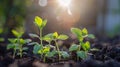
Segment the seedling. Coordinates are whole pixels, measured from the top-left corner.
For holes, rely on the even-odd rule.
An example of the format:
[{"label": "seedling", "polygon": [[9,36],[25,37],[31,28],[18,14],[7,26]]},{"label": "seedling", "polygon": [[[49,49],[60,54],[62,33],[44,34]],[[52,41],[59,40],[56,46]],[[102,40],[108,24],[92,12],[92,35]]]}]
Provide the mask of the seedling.
[{"label": "seedling", "polygon": [[58,35],[57,31],[56,33],[55,31],[53,34],[53,39],[55,42],[56,48],[58,53],[59,59],[60,61],[61,59],[61,53],[63,57],[64,56],[63,53],[65,54],[65,52],[61,52],[59,48],[59,46],[57,42],[57,40],[64,40],[68,39],[68,36],[66,35],[62,35],[64,34]]},{"label": "seedling", "polygon": [[40,35],[39,36],[35,34],[30,34],[31,37],[36,37],[40,39],[40,43],[43,47],[42,38],[43,38],[42,35],[43,28],[46,26],[47,20],[45,19],[46,20],[42,20],[40,17],[36,16],[35,19],[34,24],[35,22],[35,25],[39,28],[40,32]]},{"label": "seedling", "polygon": [[27,39],[23,39],[21,38],[23,34],[23,32],[17,32],[16,30],[12,30],[12,32],[16,38],[14,38],[8,39],[10,43],[10,44],[7,45],[7,49],[13,49],[14,50],[13,53],[13,58],[14,58],[16,54],[20,56],[21,59],[22,57],[25,52],[22,51],[29,49],[27,47],[23,47],[25,44],[30,42],[32,40]]},{"label": "seedling", "polygon": [[87,37],[94,38],[94,35],[90,34],[88,34],[88,32],[86,28],[82,29],[75,28],[71,28],[71,32],[75,35],[76,35],[77,39],[79,40],[79,44],[78,45],[76,44],[72,44],[70,48],[69,47],[69,51],[76,51],[78,61],[80,57],[82,59],[83,59],[87,58],[87,54],[90,49],[90,44],[87,40],[87,42],[83,42],[84,38]]},{"label": "seedling", "polygon": [[[35,54],[39,53],[37,51],[40,50],[41,47],[41,51],[43,49],[43,45],[42,40],[43,42],[42,32],[44,27],[46,26],[47,20],[43,20],[38,16],[36,16],[34,21],[35,25],[39,28],[40,34],[41,35],[33,34],[28,34],[32,37],[34,37],[39,39],[40,40],[40,44],[35,45],[34,48],[33,53]],[[41,57],[42,59],[42,55],[41,53]],[[36,51],[37,48],[38,50]],[[35,42],[35,44],[36,44],[36,43]],[[39,49],[38,48],[39,46]]]}]

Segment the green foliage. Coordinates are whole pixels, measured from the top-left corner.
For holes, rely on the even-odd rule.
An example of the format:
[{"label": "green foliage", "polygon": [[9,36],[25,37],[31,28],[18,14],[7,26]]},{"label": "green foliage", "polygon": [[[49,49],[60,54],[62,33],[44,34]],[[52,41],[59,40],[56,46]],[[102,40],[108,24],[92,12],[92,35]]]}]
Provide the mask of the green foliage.
[{"label": "green foliage", "polygon": [[33,49],[33,53],[36,54],[38,54],[38,50],[39,51],[43,49],[42,45],[36,44]]},{"label": "green foliage", "polygon": [[77,51],[79,47],[79,45],[73,44],[72,44],[69,49],[69,51]]},{"label": "green foliage", "polygon": [[35,34],[31,34],[33,33],[29,34],[29,36],[35,38],[39,38],[39,36]]},{"label": "green foliage", "polygon": [[60,52],[63,58],[69,58],[69,54],[65,51],[62,51]]},{"label": "green foliage", "polygon": [[76,51],[76,53],[79,61],[79,58],[83,59],[87,58],[87,54],[90,49],[90,44],[87,40],[87,42],[82,41],[85,40],[83,39],[87,37],[90,38],[95,38],[95,36],[91,34],[88,34],[88,32],[86,28],[82,29],[75,28],[71,28],[71,32],[75,35],[76,35],[77,39],[79,40],[79,44],[78,45],[76,44],[72,44],[69,49],[69,51]]},{"label": "green foliage", "polygon": [[7,45],[7,49],[13,49],[14,50],[13,53],[13,58],[14,58],[16,54],[20,56],[22,58],[23,53],[26,53],[22,51],[24,51],[28,49],[27,47],[23,47],[25,44],[31,42],[31,40],[29,39],[23,39],[20,37],[24,34],[23,33],[19,33],[15,30],[12,30],[12,33],[17,37],[15,38],[8,39],[10,43],[10,44]]},{"label": "green foliage", "polygon": [[86,42],[81,45],[84,50],[87,51],[90,49],[90,43],[88,41]]},{"label": "green foliage", "polygon": [[87,57],[87,52],[83,51],[77,51],[77,56],[81,58],[82,59],[86,59]]},{"label": "green foliage", "polygon": [[35,24],[40,28],[38,29],[43,29],[46,25],[47,24],[47,20],[43,20],[38,16],[36,16],[35,19]]}]

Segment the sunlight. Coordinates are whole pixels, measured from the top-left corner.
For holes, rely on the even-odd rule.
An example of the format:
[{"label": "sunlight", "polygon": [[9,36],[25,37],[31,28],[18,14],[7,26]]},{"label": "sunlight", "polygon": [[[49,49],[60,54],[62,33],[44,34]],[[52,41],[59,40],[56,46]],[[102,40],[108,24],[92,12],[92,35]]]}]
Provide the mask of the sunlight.
[{"label": "sunlight", "polygon": [[58,2],[61,6],[66,7],[68,7],[70,5],[71,1],[72,0],[58,0]]}]

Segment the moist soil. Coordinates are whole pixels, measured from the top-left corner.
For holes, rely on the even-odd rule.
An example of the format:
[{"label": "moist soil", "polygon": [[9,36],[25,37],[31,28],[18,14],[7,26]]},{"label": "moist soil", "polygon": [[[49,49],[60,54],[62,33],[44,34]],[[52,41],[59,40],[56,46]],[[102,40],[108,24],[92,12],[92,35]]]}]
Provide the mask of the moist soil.
[{"label": "moist soil", "polygon": [[[0,67],[120,67],[120,36],[117,36],[113,38],[104,37],[106,38],[93,39],[89,39],[87,38],[86,37],[85,42],[86,40],[91,42],[91,48],[96,48],[100,50],[94,51],[90,51],[87,59],[83,60],[81,60],[77,61],[75,57],[76,57],[76,54],[74,52],[71,54],[71,58],[70,58],[63,60],[62,60],[58,62],[58,58],[57,56],[53,58],[46,59],[46,63],[42,63],[44,62],[40,60],[40,58],[32,53],[33,46],[27,46],[29,47],[29,51],[28,49],[26,56],[25,54],[22,58],[19,58],[19,56],[15,57],[15,59],[12,58],[12,50],[6,50],[6,46],[8,43],[6,42],[0,43]],[[64,47],[69,48],[71,43],[73,42],[77,43],[79,42],[75,39],[70,39],[65,41],[64,40],[62,48]]]}]

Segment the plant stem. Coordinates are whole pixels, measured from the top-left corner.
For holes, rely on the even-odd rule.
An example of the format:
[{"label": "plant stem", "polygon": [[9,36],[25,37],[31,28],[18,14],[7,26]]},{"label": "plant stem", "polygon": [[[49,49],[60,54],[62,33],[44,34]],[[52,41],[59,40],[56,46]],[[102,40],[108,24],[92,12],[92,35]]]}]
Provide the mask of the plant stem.
[{"label": "plant stem", "polygon": [[46,59],[44,55],[43,61],[44,63]]},{"label": "plant stem", "polygon": [[20,46],[20,58],[22,58],[22,46]]},{"label": "plant stem", "polygon": [[[40,46],[41,44],[43,48],[42,37],[42,29],[40,29]],[[41,53],[41,58],[43,58],[43,53]]]},{"label": "plant stem", "polygon": [[43,47],[42,38],[42,29],[40,29],[40,43]]},{"label": "plant stem", "polygon": [[[80,42],[78,49],[78,51],[80,51],[81,45],[82,42]],[[79,57],[77,55],[77,59],[79,62]]]},{"label": "plant stem", "polygon": [[14,49],[13,58],[14,60],[15,57],[16,49]]},{"label": "plant stem", "polygon": [[54,42],[55,40],[56,47],[58,52],[59,58],[60,61],[61,59],[60,50],[57,42],[55,38]]}]

